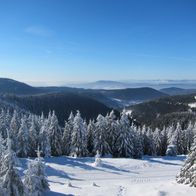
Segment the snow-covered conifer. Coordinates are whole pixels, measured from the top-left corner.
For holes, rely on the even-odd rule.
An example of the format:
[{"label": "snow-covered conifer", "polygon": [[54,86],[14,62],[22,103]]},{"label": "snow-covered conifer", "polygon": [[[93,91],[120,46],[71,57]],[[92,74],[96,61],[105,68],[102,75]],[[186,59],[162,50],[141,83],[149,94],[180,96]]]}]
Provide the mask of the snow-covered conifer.
[{"label": "snow-covered conifer", "polygon": [[49,136],[48,129],[48,121],[46,120],[42,122],[42,124],[39,135],[39,145],[42,153],[44,157],[50,157],[51,155],[51,148]]},{"label": "snow-covered conifer", "polygon": [[110,152],[113,156],[116,156],[117,152],[117,147],[116,149],[117,145],[116,144],[120,128],[120,125],[118,120],[116,120],[116,117],[113,110],[112,110],[109,115],[106,116],[107,126],[106,139],[109,146]]},{"label": "snow-covered conifer", "polygon": [[90,119],[90,121],[87,128],[87,148],[90,155],[92,155],[94,148],[93,142],[94,140],[94,135],[96,126],[95,125],[94,121],[91,121]]},{"label": "snow-covered conifer", "polygon": [[155,150],[155,154],[160,156],[162,152],[162,148],[163,136],[161,130],[158,128],[157,127],[153,133],[153,137]]},{"label": "snow-covered conifer", "polygon": [[35,160],[31,161],[29,161],[28,166],[28,168],[26,172],[24,182],[26,189],[26,194],[30,196],[39,196],[43,195],[44,192],[49,190],[49,186],[45,172],[45,165],[42,161],[40,154],[39,147],[37,151],[37,156],[38,156]]},{"label": "snow-covered conifer", "polygon": [[118,156],[123,157],[133,157],[134,153],[134,132],[130,125],[130,123],[127,115],[125,110],[124,109],[121,115],[120,122],[120,129],[117,141],[118,155]]},{"label": "snow-covered conifer", "polygon": [[137,159],[141,159],[143,154],[143,142],[142,144],[143,140],[143,137],[141,132],[140,129],[138,129],[135,127],[132,128],[134,131],[133,135],[134,134],[133,140],[134,138],[134,150],[133,157]]},{"label": "snow-covered conifer", "polygon": [[74,121],[74,116],[72,112],[71,111],[69,118],[68,117],[68,121],[65,122],[65,126],[64,129],[62,142],[63,144],[62,143],[63,152],[65,155],[69,155],[71,150],[70,148],[71,146],[71,138],[73,129]]},{"label": "snow-covered conifer", "polygon": [[17,160],[15,154],[12,150],[12,146],[10,138],[8,134],[7,145],[7,149],[5,154],[1,160],[0,173],[0,185],[6,192],[6,196],[23,196],[24,194],[24,187],[20,177],[16,168],[15,167]]},{"label": "snow-covered conifer", "polygon": [[5,151],[5,143],[4,145],[5,142],[3,138],[2,137],[1,132],[0,134],[0,159],[1,159]]},{"label": "snow-covered conifer", "polygon": [[76,154],[74,155],[80,156],[78,157],[85,156],[87,153],[87,129],[84,123],[80,113],[78,110],[77,113],[74,119],[73,132],[72,131],[71,142],[71,148],[70,146],[71,151],[70,154],[72,155]]},{"label": "snow-covered conifer", "polygon": [[191,150],[185,162],[185,163],[180,172],[177,176],[177,182],[180,183],[186,184],[190,184],[190,186],[192,186],[196,187],[196,137],[195,135],[193,146],[192,144]]},{"label": "snow-covered conifer", "polygon": [[23,118],[21,120],[21,124],[18,134],[17,138],[17,142],[18,146],[17,155],[21,157],[27,157],[29,152],[30,147],[29,144],[29,131],[27,125],[26,117],[24,115]]},{"label": "snow-covered conifer", "polygon": [[59,126],[57,116],[56,117],[54,110],[51,117],[51,118],[49,122],[49,127],[48,131],[50,140],[51,148],[51,154],[55,156],[59,156],[62,155],[62,132],[60,127]]},{"label": "snow-covered conifer", "polygon": [[109,143],[108,145],[107,140],[107,122],[104,116],[103,116],[99,114],[97,118],[96,127],[94,135],[94,150],[96,153],[97,149],[101,155],[102,156],[110,153]]},{"label": "snow-covered conifer", "polygon": [[31,122],[29,130],[29,145],[30,149],[29,151],[29,155],[34,157],[35,155],[36,157],[35,151],[38,145],[38,136],[36,128],[35,117],[33,116],[31,116]]},{"label": "snow-covered conifer", "polygon": [[101,156],[98,150],[97,151],[95,157],[95,163],[94,161],[93,166],[98,167],[102,166],[101,165],[102,160],[101,162]]}]

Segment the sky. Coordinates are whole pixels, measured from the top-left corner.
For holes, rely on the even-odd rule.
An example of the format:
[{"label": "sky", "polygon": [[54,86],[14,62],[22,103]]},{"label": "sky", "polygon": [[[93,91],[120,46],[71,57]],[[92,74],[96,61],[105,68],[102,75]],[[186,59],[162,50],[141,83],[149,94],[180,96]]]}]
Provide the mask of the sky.
[{"label": "sky", "polygon": [[0,0],[0,77],[10,78],[34,84],[38,83],[47,84],[57,84],[103,80],[149,80],[158,79],[162,80],[167,79],[196,79],[196,0],[16,0]]}]

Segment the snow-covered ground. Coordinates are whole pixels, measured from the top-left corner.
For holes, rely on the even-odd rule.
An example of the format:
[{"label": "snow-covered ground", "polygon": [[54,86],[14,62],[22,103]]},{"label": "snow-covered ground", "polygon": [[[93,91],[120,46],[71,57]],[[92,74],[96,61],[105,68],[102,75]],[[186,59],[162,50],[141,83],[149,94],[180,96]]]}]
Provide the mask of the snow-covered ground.
[{"label": "snow-covered ground", "polygon": [[196,108],[196,102],[194,103],[190,103],[188,104],[190,108]]},{"label": "snow-covered ground", "polygon": [[[175,181],[175,176],[179,171],[186,156],[179,156],[177,157],[144,157],[143,160],[139,160],[122,158],[102,158],[102,167],[93,167],[94,158],[81,158],[61,157],[45,158],[47,168],[46,169],[49,181],[51,191],[44,195],[49,196],[73,195],[82,196],[149,196],[196,196],[196,188],[190,188],[189,186],[177,184]],[[22,159],[23,168],[26,168],[26,159]],[[69,181],[72,186],[68,186]]]},{"label": "snow-covered ground", "polygon": [[[192,103],[190,103],[188,104],[190,108],[196,108],[196,102]],[[196,96],[194,97],[195,99],[196,101]]]}]

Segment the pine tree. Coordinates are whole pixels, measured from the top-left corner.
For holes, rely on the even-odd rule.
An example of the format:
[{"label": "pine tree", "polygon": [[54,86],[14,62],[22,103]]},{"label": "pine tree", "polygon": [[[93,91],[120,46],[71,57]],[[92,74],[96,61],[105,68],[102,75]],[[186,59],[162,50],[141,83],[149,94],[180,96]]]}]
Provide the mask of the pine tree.
[{"label": "pine tree", "polygon": [[38,145],[38,136],[36,128],[35,117],[33,116],[31,116],[31,122],[29,130],[29,145],[30,147],[29,154],[31,157],[35,157],[36,156],[35,152],[36,148]]},{"label": "pine tree", "polygon": [[110,153],[111,149],[110,151],[109,144],[107,142],[107,122],[105,118],[101,115],[99,114],[97,118],[96,127],[94,135],[94,152],[95,150],[94,154],[98,150],[101,155],[102,156],[103,156]]},{"label": "pine tree", "polygon": [[58,120],[56,116],[54,110],[53,113],[50,119],[49,120],[49,129],[48,129],[50,141],[51,149],[51,154],[54,156],[58,156],[62,155],[62,132],[60,126],[59,128]]},{"label": "pine tree", "polygon": [[0,161],[5,151],[5,145],[4,144],[5,142],[1,135],[0,133]]},{"label": "pine tree", "polygon": [[17,138],[18,146],[17,155],[21,157],[26,157],[28,156],[30,147],[29,146],[29,131],[27,125],[26,117],[24,115],[23,118],[21,120],[21,124],[18,134]]},{"label": "pine tree", "polygon": [[73,131],[74,117],[73,113],[71,111],[69,118],[68,117],[68,122],[65,122],[65,126],[64,129],[62,142],[63,144],[62,143],[63,152],[65,155],[69,155],[71,150],[70,148],[71,146],[71,136]]},{"label": "pine tree", "polygon": [[28,166],[28,170],[27,170],[25,175],[24,184],[25,184],[27,193],[25,193],[29,196],[39,196],[43,195],[44,192],[49,190],[49,186],[45,172],[45,165],[42,161],[40,154],[39,147],[37,153],[37,157],[35,160],[31,161],[29,161]]},{"label": "pine tree", "polygon": [[196,187],[196,136],[195,134],[194,142],[192,146],[191,150],[185,162],[185,163],[180,172],[177,176],[177,182],[180,183],[186,184],[190,184],[190,186],[192,186]]},{"label": "pine tree", "polygon": [[153,133],[151,129],[149,128],[148,128],[146,133],[147,141],[146,145],[147,151],[147,155],[155,155],[156,154],[155,147],[155,142],[153,137]]},{"label": "pine tree", "polygon": [[155,149],[155,154],[159,156],[161,155],[162,151],[162,147],[163,137],[160,129],[156,128],[153,134],[153,137]]},{"label": "pine tree", "polygon": [[81,157],[81,156],[85,156],[87,153],[87,130],[80,113],[78,110],[77,113],[74,119],[73,132],[72,131],[71,142],[71,155],[75,155]]},{"label": "pine tree", "polygon": [[15,109],[11,120],[10,126],[10,130],[9,128],[10,132],[10,138],[12,139],[12,143],[13,147],[12,147],[15,151],[19,150],[17,148],[18,146],[17,141],[17,137],[19,130],[20,126],[20,122],[18,114]]},{"label": "pine tree", "polygon": [[0,116],[0,132],[3,138],[5,139],[7,137],[7,133],[5,131],[7,127],[5,127],[5,110],[1,109]]},{"label": "pine tree", "polygon": [[134,145],[133,132],[134,132],[130,125],[130,123],[127,115],[125,110],[124,109],[121,115],[120,122],[120,131],[118,137],[117,143],[118,151],[118,156],[123,157],[133,157],[134,153]]},{"label": "pine tree", "polygon": [[184,153],[186,149],[184,148],[186,148],[184,144],[185,133],[184,132],[181,127],[180,123],[177,123],[177,125],[172,137],[172,141],[174,145],[176,145],[178,155],[179,154],[184,154]]},{"label": "pine tree", "polygon": [[49,136],[48,129],[48,120],[44,120],[43,122],[42,120],[42,124],[39,135],[39,145],[41,149],[41,153],[42,152],[44,157],[50,157],[51,155],[51,148]]},{"label": "pine tree", "polygon": [[161,152],[161,156],[165,156],[166,155],[166,151],[168,146],[168,133],[166,128],[164,127],[163,126],[162,135],[162,141]]},{"label": "pine tree", "polygon": [[102,166],[101,165],[101,161],[102,163],[101,158],[101,156],[99,152],[100,151],[97,151],[95,157],[95,163],[94,161],[93,166],[98,167]]},{"label": "pine tree", "polygon": [[194,125],[190,122],[192,121],[190,121],[186,130],[185,129],[185,134],[186,148],[186,154],[190,151],[192,143],[193,143],[194,133]]},{"label": "pine tree", "polygon": [[106,139],[109,146],[110,152],[113,156],[117,156],[117,151],[116,144],[119,132],[120,127],[119,123],[120,122],[116,120],[116,117],[113,110],[112,110],[109,115],[106,116],[107,127],[106,131],[107,137]]},{"label": "pine tree", "polygon": [[16,163],[17,162],[15,153],[13,152],[11,148],[12,146],[10,137],[8,135],[7,144],[8,148],[7,148],[6,152],[1,161],[0,172],[0,185],[6,192],[6,196],[23,196],[24,194],[24,186],[17,171],[15,167]]},{"label": "pine tree", "polygon": [[94,146],[93,144],[95,131],[96,127],[94,121],[91,121],[91,119],[88,125],[87,132],[87,149],[90,155],[92,155],[94,150]]},{"label": "pine tree", "polygon": [[143,137],[141,131],[136,128],[137,127],[132,127],[132,128],[134,131],[134,138],[133,136],[134,140],[134,150],[133,157],[137,159],[141,159],[143,155],[143,143],[142,145]]}]

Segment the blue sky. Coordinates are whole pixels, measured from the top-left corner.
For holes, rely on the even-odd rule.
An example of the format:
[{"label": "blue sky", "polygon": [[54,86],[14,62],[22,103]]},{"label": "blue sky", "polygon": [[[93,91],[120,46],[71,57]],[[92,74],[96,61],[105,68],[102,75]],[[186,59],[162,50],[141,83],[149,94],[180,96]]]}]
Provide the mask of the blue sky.
[{"label": "blue sky", "polygon": [[139,80],[158,79],[196,79],[196,0],[16,0],[0,0],[0,77],[8,77],[22,81],[54,83],[79,82],[99,80],[128,80],[135,79]]}]

